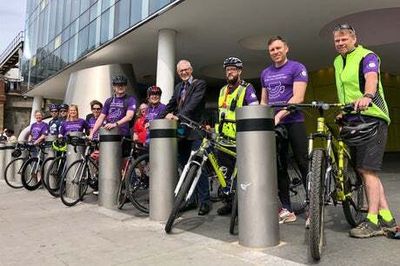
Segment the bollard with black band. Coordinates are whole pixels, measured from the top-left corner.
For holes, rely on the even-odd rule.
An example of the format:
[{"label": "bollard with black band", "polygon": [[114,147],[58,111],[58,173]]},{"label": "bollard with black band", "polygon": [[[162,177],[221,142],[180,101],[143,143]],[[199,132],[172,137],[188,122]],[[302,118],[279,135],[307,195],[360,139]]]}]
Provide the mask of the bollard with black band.
[{"label": "bollard with black band", "polygon": [[[75,169],[71,171],[68,171],[68,175],[66,179],[66,193],[67,197],[73,199],[77,199],[79,196],[79,186],[78,182],[72,182],[74,178],[74,174],[76,173],[77,168],[79,164],[75,164],[77,165],[74,165]],[[67,153],[66,160],[67,168],[75,161],[81,159],[84,152],[85,147],[83,146],[75,146],[69,143],[67,147]],[[86,135],[82,132],[71,132],[67,134],[72,137],[77,137],[82,138]]]},{"label": "bollard with black band", "polygon": [[1,142],[0,143],[0,176],[3,180],[4,176],[4,172],[6,167],[5,158],[5,144]]},{"label": "bollard with black band", "polygon": [[150,122],[150,219],[157,221],[164,221],[168,219],[173,206],[173,192],[178,178],[177,163],[177,122],[172,120],[162,119],[158,119]]},{"label": "bollard with black band", "polygon": [[[55,152],[52,147],[53,142],[57,139],[57,136],[53,135],[50,135],[45,138],[46,147],[45,152],[45,161],[49,158],[53,158],[56,156]],[[49,175],[49,177],[50,177],[48,181],[50,182],[50,187],[54,188],[55,187],[56,187],[54,176],[55,175]],[[49,165],[50,167],[51,162],[43,165],[44,166],[44,170],[42,174],[42,178],[44,178],[44,176],[48,171]]]},{"label": "bollard with black band", "polygon": [[[4,148],[5,152],[4,157],[4,170],[7,166],[9,162],[10,163],[14,158],[12,157],[12,153],[14,150],[16,145],[13,143],[6,142]],[[10,170],[8,170],[12,177],[13,177],[11,181],[14,182],[21,182],[21,180],[16,180],[15,175],[15,164],[12,164]],[[4,178],[4,171],[2,174]]]},{"label": "bollard with black band", "polygon": [[237,184],[238,198],[239,232],[239,244],[247,247],[258,248],[262,248],[274,246],[279,244],[279,222],[278,218],[277,185],[276,146],[275,140],[274,125],[274,110],[266,106],[247,106],[237,109],[236,113],[237,129],[237,134],[236,138],[237,150],[238,180]]},{"label": "bollard with black band", "polygon": [[100,206],[111,209],[117,209],[117,197],[119,185],[121,181],[121,140],[122,138],[117,127],[110,130],[105,129],[101,128],[99,132],[100,134],[100,147],[99,170],[99,198],[98,202]]}]

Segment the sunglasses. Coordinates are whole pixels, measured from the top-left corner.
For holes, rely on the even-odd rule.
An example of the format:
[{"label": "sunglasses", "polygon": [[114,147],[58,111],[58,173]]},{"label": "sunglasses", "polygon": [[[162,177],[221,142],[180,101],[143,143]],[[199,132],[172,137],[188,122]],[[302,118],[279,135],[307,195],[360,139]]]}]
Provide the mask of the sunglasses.
[{"label": "sunglasses", "polygon": [[347,30],[353,31],[355,34],[355,30],[351,25],[347,24],[339,24],[335,26],[334,31]]},{"label": "sunglasses", "polygon": [[53,113],[58,113],[58,111],[56,110],[53,110],[49,112]]},{"label": "sunglasses", "polygon": [[68,111],[66,110],[61,110],[58,112],[65,113]]}]

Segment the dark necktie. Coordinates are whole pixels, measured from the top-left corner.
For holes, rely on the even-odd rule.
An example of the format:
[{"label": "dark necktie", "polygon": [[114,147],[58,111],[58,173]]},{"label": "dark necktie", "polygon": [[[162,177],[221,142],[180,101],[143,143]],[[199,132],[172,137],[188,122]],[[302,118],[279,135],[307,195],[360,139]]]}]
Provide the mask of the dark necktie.
[{"label": "dark necktie", "polygon": [[189,82],[183,82],[180,96],[180,106],[184,101],[186,96],[187,90],[189,86]]}]

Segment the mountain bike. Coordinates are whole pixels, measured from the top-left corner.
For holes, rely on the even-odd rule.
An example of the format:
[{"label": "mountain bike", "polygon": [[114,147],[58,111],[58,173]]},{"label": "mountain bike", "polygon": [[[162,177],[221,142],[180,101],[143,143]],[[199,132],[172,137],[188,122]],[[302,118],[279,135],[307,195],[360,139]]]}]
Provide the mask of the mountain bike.
[{"label": "mountain bike", "polygon": [[[227,195],[231,194],[233,195],[235,188],[235,180],[237,173],[237,168],[235,167],[230,178],[225,177],[216,157],[215,153],[217,150],[230,156],[234,159],[236,158],[235,141],[224,138],[222,134],[212,134],[208,131],[200,124],[182,115],[178,115],[179,118],[182,124],[198,132],[203,137],[202,142],[198,150],[192,151],[188,160],[188,161],[184,167],[174,191],[174,202],[172,210],[165,227],[165,232],[170,233],[174,222],[183,206],[189,201],[194,191],[198,181],[203,171],[211,175],[211,176],[215,174],[223,192]],[[228,120],[222,120],[220,126],[221,129],[224,122],[233,122]]]},{"label": "mountain bike", "polygon": [[356,170],[351,160],[350,154],[347,149],[343,141],[338,134],[338,130],[328,123],[326,123],[325,116],[325,112],[331,108],[336,108],[346,113],[353,112],[353,104],[347,104],[345,105],[336,103],[313,102],[308,104],[273,105],[272,107],[282,107],[290,111],[300,108],[312,108],[318,110],[317,127],[316,132],[310,134],[308,138],[309,172],[307,179],[307,186],[309,202],[309,217],[310,221],[309,234],[309,246],[311,255],[314,260],[320,260],[324,243],[324,218],[326,205],[342,205],[345,218],[351,227],[355,227],[365,219],[367,211],[365,188],[360,175]]}]

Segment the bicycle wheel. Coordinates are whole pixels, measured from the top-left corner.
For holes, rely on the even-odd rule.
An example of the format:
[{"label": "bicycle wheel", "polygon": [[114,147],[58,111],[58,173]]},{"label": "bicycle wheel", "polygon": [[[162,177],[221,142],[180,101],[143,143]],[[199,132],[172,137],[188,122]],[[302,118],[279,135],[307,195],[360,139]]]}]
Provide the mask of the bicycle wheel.
[{"label": "bicycle wheel", "polygon": [[350,226],[355,227],[359,224],[365,220],[367,214],[368,208],[366,194],[364,185],[361,177],[351,163],[349,158],[345,155],[344,184],[344,193],[346,197],[342,204],[345,217]]},{"label": "bicycle wheel", "polygon": [[49,157],[45,159],[42,164],[41,168],[41,172],[43,177],[42,182],[45,188],[47,189],[46,175],[47,171],[49,168],[49,167],[56,157]]},{"label": "bicycle wheel", "polygon": [[306,198],[306,191],[300,171],[297,167],[294,162],[289,162],[288,164],[288,168],[287,170],[289,178],[289,193],[291,204],[292,209],[295,214],[300,214],[304,212],[307,205]]},{"label": "bicycle wheel", "polygon": [[[77,160],[70,165],[63,176],[60,185],[60,196],[61,200],[65,205],[70,207],[76,205],[80,201],[82,196],[81,193],[81,179],[84,178],[85,171],[84,166],[84,160]],[[78,188],[75,187],[78,186]]]},{"label": "bicycle wheel", "polygon": [[309,244],[311,255],[314,260],[319,260],[321,257],[323,245],[324,235],[324,184],[323,184],[326,166],[324,150],[320,149],[315,149],[312,154],[310,173],[310,202],[309,213],[310,217],[309,240]]},{"label": "bicycle wheel", "polygon": [[238,223],[238,193],[236,190],[235,194],[234,199],[232,206],[232,209],[230,223],[230,228],[229,230],[230,234],[235,235],[239,234],[238,233],[237,230],[235,230]]},{"label": "bicycle wheel", "polygon": [[51,163],[49,166],[45,176],[44,181],[47,184],[46,187],[48,191],[51,195],[55,197],[59,197],[60,193],[60,188],[61,178],[63,174],[63,172],[65,168],[66,157],[56,157]]},{"label": "bicycle wheel", "polygon": [[180,189],[175,198],[173,207],[170,215],[167,221],[165,228],[166,233],[170,233],[174,222],[176,218],[188,192],[196,176],[199,169],[199,165],[193,164],[190,168],[184,180]]},{"label": "bicycle wheel", "polygon": [[4,173],[4,177],[6,182],[9,187],[16,189],[21,188],[23,187],[22,182],[22,175],[21,177],[23,163],[27,159],[25,158],[16,158],[9,162],[6,167]]},{"label": "bicycle wheel", "polygon": [[128,171],[128,178],[125,179],[125,186],[127,189],[127,196],[135,208],[145,213],[149,213],[149,160],[149,156],[150,155],[146,154],[139,157],[133,162]]},{"label": "bicycle wheel", "polygon": [[34,157],[27,160],[22,169],[22,184],[26,189],[31,191],[35,190],[40,186],[42,182],[41,171],[41,167],[39,164],[39,159],[35,157]]}]

